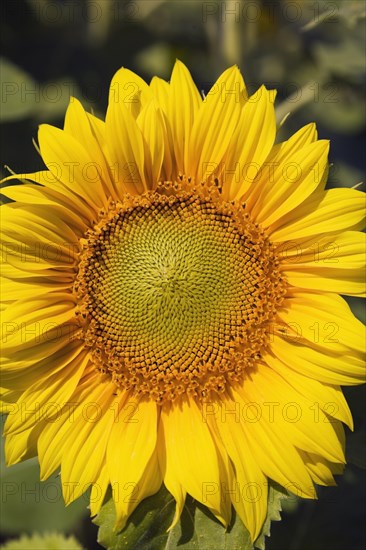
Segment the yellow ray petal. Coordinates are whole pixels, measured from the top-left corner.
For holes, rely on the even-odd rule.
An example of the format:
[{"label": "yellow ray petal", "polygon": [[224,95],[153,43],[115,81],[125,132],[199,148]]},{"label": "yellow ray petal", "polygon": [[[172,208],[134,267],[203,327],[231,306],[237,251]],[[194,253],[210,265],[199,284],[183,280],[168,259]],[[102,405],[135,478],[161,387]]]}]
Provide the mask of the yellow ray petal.
[{"label": "yellow ray petal", "polygon": [[314,402],[315,411],[318,406],[326,414],[347,424],[350,429],[353,430],[353,420],[350,410],[340,387],[323,384],[316,380],[300,374],[290,368],[276,357],[268,353],[262,354],[263,360],[298,392],[310,401]]},{"label": "yellow ray petal", "polygon": [[328,233],[334,231],[339,231],[347,229],[361,223],[364,219],[365,213],[365,198],[363,193],[354,189],[340,189],[331,189],[320,194],[315,194],[311,196],[301,205],[276,222],[270,229],[271,239],[274,242],[280,242],[312,236],[317,236],[323,233]]},{"label": "yellow ray petal", "polygon": [[157,183],[161,180],[161,172],[164,156],[164,127],[163,115],[159,108],[157,110],[153,100],[141,111],[137,119],[137,123],[145,139],[145,157],[150,155],[151,161],[148,166],[145,166],[145,174],[151,188],[155,188]]},{"label": "yellow ray petal", "polygon": [[7,435],[5,439],[5,457],[7,466],[13,465],[19,462],[36,456],[37,452],[37,439],[39,430],[39,426],[35,426],[23,431],[20,433]]},{"label": "yellow ray petal", "polygon": [[315,273],[305,270],[301,271],[300,269],[283,271],[289,284],[300,289],[308,289],[312,291],[320,291],[325,292],[340,293],[344,295],[352,296],[365,297],[365,282],[363,274],[359,272],[354,274],[348,269],[330,270],[326,268],[318,268]]},{"label": "yellow ray petal", "polygon": [[[34,238],[44,239],[47,242],[66,243],[68,242],[73,243],[79,239],[74,231],[64,222],[58,217],[51,218],[46,216],[48,211],[47,207],[38,205],[27,205],[21,206],[17,203],[3,204],[1,208],[2,216],[2,230],[5,231],[10,224],[14,224],[16,219],[18,228],[17,233],[22,235],[25,239],[28,233],[27,228],[34,228],[35,233]],[[17,230],[15,225],[14,232]]]},{"label": "yellow ray petal", "polygon": [[202,104],[202,99],[198,91],[188,70],[183,63],[177,60],[174,66],[170,82],[169,97],[168,119],[172,132],[172,136],[174,147],[175,158],[178,169],[182,174],[187,173],[189,165],[189,150],[192,128],[195,119]]},{"label": "yellow ray petal", "polygon": [[25,264],[29,263],[45,263],[52,267],[57,266],[71,269],[77,257],[79,250],[78,237],[69,225],[55,215],[50,221],[49,210],[44,206],[26,206],[22,207],[17,203],[2,205],[2,225],[1,229],[2,239],[6,253],[5,261],[19,260]]},{"label": "yellow ray petal", "polygon": [[162,480],[157,463],[157,456],[155,452],[157,439],[157,407],[154,402],[140,401],[130,397],[123,404],[112,428],[107,448],[107,467],[110,480],[112,486],[117,515],[116,528],[122,529],[129,515],[142,498],[157,491],[161,484]]},{"label": "yellow ray petal", "polygon": [[223,198],[230,200],[242,196],[250,186],[260,170],[273,145],[276,133],[276,125],[274,107],[270,92],[263,86],[245,104],[241,112],[237,127],[234,133],[224,162],[223,179]]},{"label": "yellow ray petal", "polygon": [[106,140],[112,163],[112,168],[113,176],[116,186],[122,191],[127,191],[133,194],[142,193],[151,187],[151,183],[146,180],[144,170],[145,162],[150,162],[150,158],[145,156],[144,140],[140,129],[130,110],[126,108],[124,104],[114,101],[109,103],[106,118]]},{"label": "yellow ray petal", "polygon": [[[75,98],[71,98],[65,117],[64,130],[66,132],[78,140],[85,150],[87,150],[93,160],[84,170],[85,179],[89,179],[92,181],[100,179],[103,183],[106,193],[109,193],[114,199],[118,198],[115,190],[111,176],[107,157],[106,159],[105,127],[104,123],[92,115],[88,115],[79,101]],[[102,131],[104,135],[104,140],[102,137]],[[104,130],[100,127],[101,124]]]},{"label": "yellow ray petal", "polygon": [[81,103],[77,98],[71,97],[65,116],[64,127],[64,131],[74,137],[86,149],[91,152],[94,158],[99,161],[104,161],[101,157],[101,150],[92,132],[88,116]]},{"label": "yellow ray petal", "polygon": [[175,405],[162,410],[161,417],[161,435],[164,441],[166,456],[165,461],[164,482],[168,489],[173,486],[172,494],[177,492],[176,488],[178,484],[198,501],[209,507],[220,521],[227,523],[222,514],[219,460],[212,436],[209,431],[207,424],[203,422],[201,412],[194,401],[183,401],[180,406]]},{"label": "yellow ray petal", "polygon": [[323,347],[320,351],[295,340],[289,341],[274,334],[271,343],[271,350],[279,360],[295,371],[306,376],[327,384],[355,385],[360,383],[366,379],[365,365],[362,359],[338,349],[333,352],[327,351],[328,345],[323,343]]},{"label": "yellow ray petal", "polygon": [[1,375],[2,384],[6,387],[11,387],[21,392],[25,391],[32,385],[51,374],[58,372],[71,362],[76,357],[80,355],[82,347],[82,342],[78,340],[66,339],[62,343],[62,347],[51,354],[43,352],[50,351],[44,346],[39,346],[40,350],[40,354],[27,352],[23,360],[18,360],[18,353],[15,361],[12,356],[10,359],[5,357],[2,362]]},{"label": "yellow ray petal", "polygon": [[330,465],[333,464],[318,455],[304,451],[299,450],[299,452],[305,463],[307,468],[315,483],[322,485],[332,486],[337,485],[333,477],[333,473]]},{"label": "yellow ray petal", "polygon": [[109,91],[109,104],[119,105],[129,110],[133,118],[137,118],[142,109],[151,99],[151,92],[149,87],[143,79],[130,70],[123,67],[114,74]]},{"label": "yellow ray petal", "polygon": [[18,411],[18,408],[16,404],[17,400],[21,397],[22,391],[17,388],[15,389],[8,389],[7,385],[2,383],[5,386],[0,388],[0,402],[1,410],[0,408],[2,414],[15,413],[15,415]]},{"label": "yellow ray petal", "polygon": [[355,270],[361,270],[365,267],[366,237],[364,233],[356,231],[345,231],[339,234],[333,232],[328,235],[311,237],[298,241],[291,241],[278,246],[277,251],[282,260],[281,265],[283,270],[298,270],[302,271],[306,269],[310,270],[316,274],[316,268],[332,270],[344,269]]},{"label": "yellow ray petal", "polygon": [[80,196],[65,188],[50,171],[41,171],[39,172],[11,176],[2,180],[5,181],[20,179],[34,181],[37,185],[26,183],[19,185],[2,188],[1,191],[4,195],[14,200],[32,204],[47,204],[47,200],[56,207],[60,205],[81,219],[79,223],[86,222],[86,225],[95,218],[95,213]]},{"label": "yellow ray petal", "polygon": [[47,167],[57,180],[61,182],[64,187],[74,192],[85,200],[93,209],[97,210],[106,205],[106,196],[102,185],[102,181],[98,176],[94,174],[90,176],[89,171],[94,162],[93,158],[77,140],[64,131],[50,125],[42,124],[39,129],[38,136],[41,153],[43,159]]},{"label": "yellow ray petal", "polygon": [[97,478],[95,482],[92,486],[90,497],[90,511],[92,517],[98,514],[103,504],[109,484],[109,478],[106,467],[107,466],[103,465]]},{"label": "yellow ray petal", "polygon": [[184,507],[187,493],[172,471],[171,472],[170,463],[167,469],[167,457],[163,423],[161,417],[160,418],[158,429],[157,452],[159,467],[166,487],[173,496],[176,503],[175,513],[169,529],[170,530],[177,524],[179,520]]},{"label": "yellow ray petal", "polygon": [[152,94],[157,101],[159,106],[166,115],[168,112],[169,106],[170,84],[164,80],[158,77],[154,76],[150,83],[150,87]]},{"label": "yellow ray petal", "polygon": [[192,129],[188,155],[190,163],[186,170],[186,174],[195,178],[197,182],[207,179],[218,167],[223,159],[238,123],[242,108],[247,99],[245,84],[238,68],[233,66],[222,74],[208,93],[195,119]]},{"label": "yellow ray petal", "polygon": [[40,379],[28,388],[17,402],[18,414],[9,415],[4,430],[4,434],[13,433],[19,433],[32,427],[41,421],[52,422],[52,418],[58,415],[61,411],[63,406],[69,399],[77,386],[89,359],[87,353],[81,349],[81,353],[68,364],[63,367],[61,374],[59,371],[55,373]]},{"label": "yellow ray petal", "polygon": [[65,446],[68,451],[63,453],[61,464],[61,475],[65,500],[68,503],[82,495],[91,484],[98,479],[99,473],[105,461],[106,450],[115,417],[114,405],[116,401],[114,385],[110,383],[100,390],[95,401],[86,401],[81,415],[71,425],[65,437]]},{"label": "yellow ray petal", "polygon": [[3,276],[1,280],[1,292],[3,297],[10,301],[22,300],[27,298],[31,295],[39,292],[40,284],[44,293],[48,291],[53,292],[66,292],[71,290],[71,285],[68,283],[51,283],[46,276],[42,283],[31,278],[20,280],[14,280]]},{"label": "yellow ray petal", "polygon": [[336,432],[337,420],[330,422],[319,406],[314,408],[314,402],[305,398],[278,375],[273,369],[264,366],[258,368],[258,372],[253,375],[253,381],[244,388],[245,393],[261,407],[262,416],[257,426],[263,418],[270,421],[270,408],[265,403],[273,403],[273,421],[268,424],[276,437],[281,439],[281,434],[285,433],[288,440],[294,447],[316,453],[330,461],[339,462],[344,462],[344,452],[342,444]]},{"label": "yellow ray petal", "polygon": [[[38,443],[38,453],[41,471],[41,480],[45,479],[51,475],[61,464],[62,458],[72,442],[68,436],[70,430],[76,422],[80,423],[86,423],[90,415],[95,413],[96,410],[95,403],[99,403],[104,394],[110,394],[110,390],[114,391],[114,388],[107,377],[103,377],[93,370],[87,370],[69,401],[65,403],[60,413],[50,422],[45,424],[39,436]],[[69,494],[73,484],[68,483],[63,486],[68,501],[72,501],[72,494]],[[64,479],[65,482],[76,481]]]},{"label": "yellow ray petal", "polygon": [[[232,498],[233,504],[250,533],[252,541],[256,540],[259,534],[266,516],[267,504],[268,482],[255,457],[252,455],[245,431],[240,421],[240,412],[236,415],[237,403],[229,399],[225,399],[222,403],[216,405],[220,408],[214,416],[207,415],[208,422],[213,425],[213,431],[217,431],[228,454],[235,468],[235,478],[234,489]],[[228,412],[234,410],[234,415]]]},{"label": "yellow ray petal", "polygon": [[[278,417],[275,405],[278,401],[277,396],[262,397],[261,388],[256,388],[256,381],[247,380],[243,388],[238,387],[233,393],[234,400],[238,409],[239,419],[246,434],[246,441],[252,456],[254,457],[259,467],[266,476],[276,481],[286,488],[293,491],[293,486],[298,488],[300,495],[305,498],[314,498],[314,489],[311,479],[292,442],[290,437],[283,438],[278,429],[274,430]],[[271,453],[267,453],[270,447]]]},{"label": "yellow ray petal", "polygon": [[[242,518],[246,517],[245,511],[243,509],[245,506],[243,502],[244,498],[240,498],[239,490],[233,463],[229,456],[226,448],[221,438],[216,425],[211,418],[207,418],[204,408],[204,404],[201,405],[202,418],[205,423],[207,422],[217,450],[220,475],[221,501],[222,505],[221,514],[225,519],[225,523],[229,525],[231,521],[232,513],[232,505]],[[251,489],[247,487],[248,491],[246,496],[250,496]],[[214,510],[209,508],[212,514],[215,514]],[[211,406],[210,402],[207,406]]]},{"label": "yellow ray petal", "polygon": [[365,265],[365,236],[362,232],[349,231],[338,234],[331,234],[321,237],[316,237],[302,241],[291,241],[287,243],[281,243],[277,249],[282,258],[281,267],[291,285],[309,289],[348,294],[364,295],[365,289],[364,269]]},{"label": "yellow ray petal", "polygon": [[280,164],[288,155],[293,155],[302,148],[314,142],[317,138],[316,124],[312,123],[305,126],[295,133],[286,141],[274,145],[271,151],[252,185],[248,188],[247,192],[242,198],[253,211],[257,212],[258,208],[268,192],[270,182],[273,186],[274,180],[273,175],[274,168]]},{"label": "yellow ray petal", "polygon": [[154,494],[159,491],[162,483],[162,478],[160,470],[156,451],[155,450],[145,468],[142,472],[138,482],[132,481],[123,484],[123,486],[116,484],[112,485],[113,493],[113,497],[115,504],[117,517],[115,527],[118,530],[123,529],[129,516],[143,499]]},{"label": "yellow ray petal", "polygon": [[[1,261],[6,261],[9,271],[12,277],[17,278],[17,270],[23,271],[25,277],[32,277],[37,275],[45,277],[49,275],[50,278],[56,276],[59,282],[68,280],[71,283],[73,270],[73,263],[68,262],[61,258],[56,260],[50,261],[45,260],[42,243],[40,248],[42,252],[36,253],[34,248],[11,238],[7,237],[3,242],[2,258]],[[52,254],[54,258],[60,252],[53,246],[47,250],[47,254]]]},{"label": "yellow ray petal", "polygon": [[[32,383],[33,377],[37,380],[37,373],[41,374],[52,365],[56,369],[58,365],[63,364],[64,356],[78,352],[80,342],[76,338],[78,328],[73,324],[66,324],[56,328],[54,333],[47,333],[54,339],[39,341],[36,337],[31,344],[18,349],[13,353],[4,352],[1,358],[1,363],[4,374],[3,383],[5,387],[14,383],[17,390],[24,391],[27,387],[27,382]],[[24,374],[24,381],[18,379],[22,377],[23,368],[29,371]],[[4,343],[9,335],[4,332]],[[9,332],[14,332],[14,327],[10,326]]]},{"label": "yellow ray petal", "polygon": [[36,344],[40,345],[44,342],[51,342],[59,339],[71,337],[69,333],[63,336],[60,326],[71,321],[73,319],[75,311],[75,300],[71,294],[55,293],[53,294],[47,294],[17,302],[8,307],[2,315],[2,343],[4,356],[18,348],[23,350]]},{"label": "yellow ray petal", "polygon": [[71,209],[70,201],[65,203],[57,200],[55,196],[50,197],[44,189],[31,184],[24,184],[20,185],[13,185],[1,189],[1,193],[5,196],[22,204],[20,206],[27,205],[47,207],[48,212],[54,212],[59,218],[65,222],[75,231],[79,234],[83,233],[87,229],[87,225],[79,210],[78,214],[77,212]]},{"label": "yellow ray petal", "polygon": [[303,338],[312,343],[322,346],[331,353],[341,350],[346,354],[353,350],[364,353],[364,326],[352,313],[345,300],[336,294],[320,294],[296,291],[286,301],[282,309],[278,313],[281,320],[293,329],[294,338]]},{"label": "yellow ray petal", "polygon": [[[272,167],[273,173],[262,189],[262,193],[253,209],[252,213],[258,222],[267,227],[298,206],[312,194],[321,184],[324,172],[327,166],[327,159],[329,147],[329,141],[322,140],[310,144],[299,150],[284,155],[280,162],[277,158]],[[293,149],[288,145],[289,150]]]}]

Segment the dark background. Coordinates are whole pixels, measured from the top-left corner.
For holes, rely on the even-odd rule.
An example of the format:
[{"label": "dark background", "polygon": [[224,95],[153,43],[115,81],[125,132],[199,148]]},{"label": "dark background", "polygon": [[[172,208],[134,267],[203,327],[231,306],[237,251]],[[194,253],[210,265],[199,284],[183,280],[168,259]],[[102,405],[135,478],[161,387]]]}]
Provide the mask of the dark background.
[{"label": "dark background", "polygon": [[[329,186],[353,186],[365,178],[365,36],[365,3],[361,0],[314,1],[300,0],[245,0],[205,2],[201,0],[78,0],[7,0],[1,4],[1,42],[3,58],[1,64],[1,163],[20,173],[41,169],[42,163],[32,143],[41,121],[62,127],[64,113],[70,94],[79,98],[85,106],[102,116],[106,108],[109,83],[115,71],[124,65],[148,80],[155,74],[168,79],[175,59],[179,58],[188,65],[199,88],[207,92],[219,74],[229,65],[237,62],[252,93],[263,83],[278,90],[277,103],[279,121],[288,112],[292,113],[281,130],[280,138],[284,139],[308,122],[316,121],[321,138],[331,138],[331,167]],[[348,434],[347,453],[349,463],[336,488],[320,488],[318,501],[300,501],[288,503],[283,515],[284,521],[272,524],[271,536],[266,545],[267,550],[360,550],[365,548],[365,465],[363,388],[346,388],[345,392],[355,418],[355,434]],[[18,495],[2,507],[1,541],[24,532],[57,530],[74,534],[88,550],[95,550],[96,528],[84,514],[85,502],[71,506],[66,517],[59,502],[56,511],[42,503],[42,488],[40,498]],[[3,483],[20,480],[39,491],[37,464],[31,463],[3,470]],[[358,299],[350,302],[357,316],[364,319],[364,311]]]}]

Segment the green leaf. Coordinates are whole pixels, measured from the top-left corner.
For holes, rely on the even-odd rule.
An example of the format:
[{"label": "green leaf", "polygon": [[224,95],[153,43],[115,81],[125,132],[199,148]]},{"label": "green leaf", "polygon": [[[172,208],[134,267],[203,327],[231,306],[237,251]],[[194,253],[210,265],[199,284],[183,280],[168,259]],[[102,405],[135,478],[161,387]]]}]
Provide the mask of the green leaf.
[{"label": "green leaf", "polygon": [[4,58],[0,58],[0,68],[2,77],[1,98],[1,121],[4,122],[28,117],[32,114],[34,107],[30,101],[26,101],[26,97],[30,95],[30,90],[37,90],[37,83],[32,77],[20,68]]},{"label": "green leaf", "polygon": [[32,536],[23,536],[19,539],[9,541],[4,545],[0,546],[0,550],[83,550],[81,546],[74,537],[66,537],[63,535],[55,533],[50,533],[42,536],[35,534]]},{"label": "green leaf", "polygon": [[174,53],[171,47],[164,43],[156,43],[143,50],[138,53],[135,58],[137,64],[140,70],[152,75],[158,74],[163,78],[170,79],[170,68],[174,62]]},{"label": "green leaf", "polygon": [[[253,546],[251,543],[249,533],[239,518],[234,513],[231,524],[227,530],[217,521],[207,509],[188,496],[179,523],[167,533],[167,530],[172,522],[175,510],[175,501],[168,491],[163,487],[158,493],[142,501],[129,519],[125,528],[119,533],[113,530],[116,518],[114,505],[112,497],[103,506],[99,514],[93,521],[99,526],[98,543],[109,550],[165,550],[215,550],[219,548],[225,550],[252,550]],[[269,536],[271,521],[280,519],[281,501],[286,495],[280,487],[273,484],[270,488],[269,492],[267,517],[261,533],[254,545],[263,550],[265,536]]]},{"label": "green leaf", "polygon": [[[41,482],[38,461],[34,459],[30,459],[10,467],[5,466],[4,450],[0,448],[0,473],[1,477],[0,492],[1,511],[0,520],[0,530],[7,533],[31,533],[35,531],[43,532],[51,530],[63,531],[72,529],[87,513],[88,497],[84,495],[70,505],[66,507],[63,500],[60,480],[59,476],[54,476],[47,481]],[[3,444],[3,437],[1,443]]]},{"label": "green leaf", "polygon": [[75,83],[69,78],[57,81],[47,82],[41,85],[22,69],[5,58],[0,57],[0,69],[2,80],[0,100],[1,109],[0,112],[0,118],[1,122],[8,122],[32,117],[45,120],[51,118],[55,118],[63,116],[70,99],[70,95],[79,96],[80,92]]},{"label": "green leaf", "polygon": [[165,532],[171,523],[174,515],[175,506],[175,502],[172,496],[163,488],[159,492],[154,495],[143,500],[131,516],[123,532],[117,533],[113,530],[116,520],[115,507],[112,497],[103,505],[100,512],[93,521],[100,527],[98,533],[98,543],[110,550],[117,550],[121,548],[130,549],[138,547],[141,550],[145,549],[148,542],[152,544],[151,548],[163,548],[164,540],[167,536]]},{"label": "green leaf", "polygon": [[267,516],[261,532],[254,545],[261,550],[264,550],[265,546],[265,538],[270,536],[271,521],[280,521],[281,517],[280,513],[282,509],[282,500],[288,498],[288,494],[282,487],[272,481],[269,488]]}]

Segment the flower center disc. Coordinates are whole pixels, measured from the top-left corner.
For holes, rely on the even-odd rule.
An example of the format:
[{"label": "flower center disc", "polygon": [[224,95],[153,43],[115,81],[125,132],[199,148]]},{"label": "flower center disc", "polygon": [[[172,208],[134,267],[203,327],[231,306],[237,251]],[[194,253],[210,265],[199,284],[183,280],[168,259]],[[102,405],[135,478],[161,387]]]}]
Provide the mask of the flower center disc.
[{"label": "flower center disc", "polygon": [[90,234],[83,247],[75,289],[79,299],[79,306],[85,320],[84,329],[86,345],[90,347],[92,358],[100,371],[109,373],[118,387],[147,395],[158,402],[170,401],[187,392],[204,399],[213,392],[224,392],[227,385],[241,380],[245,369],[254,365],[269,334],[268,322],[272,319],[285,293],[285,286],[277,268],[278,264],[271,244],[259,226],[251,221],[244,208],[221,201],[219,193],[203,187],[201,191],[181,189],[173,193],[173,187],[167,184],[156,192],[148,192],[139,197],[127,197],[124,204],[115,205]]}]

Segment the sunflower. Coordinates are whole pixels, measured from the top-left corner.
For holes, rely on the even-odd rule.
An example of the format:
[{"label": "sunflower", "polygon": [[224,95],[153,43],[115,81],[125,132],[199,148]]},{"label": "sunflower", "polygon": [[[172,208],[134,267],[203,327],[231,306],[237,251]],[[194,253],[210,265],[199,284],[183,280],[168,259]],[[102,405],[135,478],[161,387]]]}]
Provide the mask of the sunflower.
[{"label": "sunflower", "polygon": [[163,483],[177,501],[173,525],[178,521],[188,494],[206,506],[226,527],[234,507],[255,541],[266,517],[269,479],[304,498],[316,498],[314,484],[330,485],[345,463],[343,422],[352,428],[352,417],[339,385],[360,384],[363,379],[361,325],[340,295],[363,294],[364,235],[359,231],[363,217],[363,195],[356,189],[326,189],[328,141],[318,139],[314,123],[303,127],[288,140],[276,144],[274,92],[262,87],[249,98],[238,67],[226,70],[203,99],[185,66],[177,61],[169,83],[155,76],[149,85],[130,70],[121,68],[112,80],[105,122],[84,110],[78,99],[70,100],[63,130],[46,124],[39,127],[39,150],[47,169],[36,173],[9,176],[26,181],[2,189],[11,202],[2,206],[4,253],[3,371],[2,378],[4,409],[9,413],[4,430],[8,465],[38,454],[43,480],[60,468],[65,502],[72,502],[91,486],[91,514],[97,514],[111,486],[119,530],[142,499],[157,492]]}]

